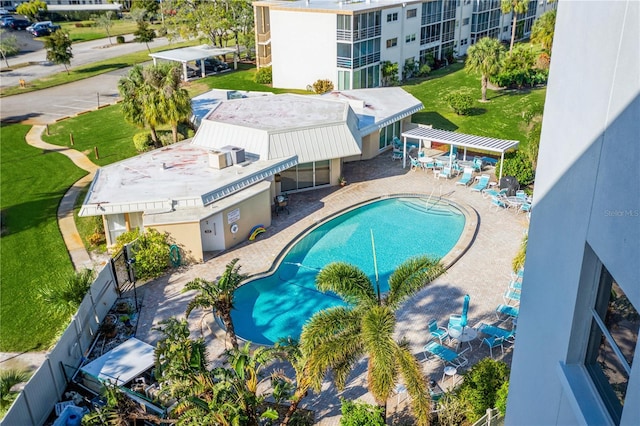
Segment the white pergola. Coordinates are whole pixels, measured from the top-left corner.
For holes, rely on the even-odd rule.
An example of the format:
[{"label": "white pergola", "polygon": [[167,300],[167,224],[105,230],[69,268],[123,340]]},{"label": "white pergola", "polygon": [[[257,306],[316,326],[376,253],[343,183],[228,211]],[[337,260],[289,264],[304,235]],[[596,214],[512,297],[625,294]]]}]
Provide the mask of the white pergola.
[{"label": "white pergola", "polygon": [[467,148],[500,153],[501,159],[499,175],[498,179],[502,178],[502,168],[505,152],[511,149],[517,148],[519,142],[514,140],[505,140],[466,134],[459,133],[419,126],[401,134],[403,141],[403,167],[406,168],[407,146],[407,139],[417,139],[421,148],[423,141],[428,141],[446,144],[450,145],[449,160],[451,164],[453,153],[453,146],[464,148],[464,155],[463,160],[466,160]]},{"label": "white pergola", "polygon": [[[215,56],[222,56],[236,52],[236,48],[218,48],[207,45],[200,45],[202,46],[180,48],[149,54],[153,59],[154,66],[156,65],[158,59],[167,60],[182,63],[183,77],[186,82],[187,80],[187,63]],[[201,64],[201,73],[202,77],[205,77],[205,67],[204,60]]]}]

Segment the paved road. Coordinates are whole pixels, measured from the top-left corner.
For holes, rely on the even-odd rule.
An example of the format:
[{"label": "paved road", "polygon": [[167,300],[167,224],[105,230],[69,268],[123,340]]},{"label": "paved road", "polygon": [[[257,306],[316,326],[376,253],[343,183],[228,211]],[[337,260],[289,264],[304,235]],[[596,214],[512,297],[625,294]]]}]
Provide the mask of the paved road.
[{"label": "paved road", "polygon": [[[128,72],[128,67],[65,85],[28,93],[0,98],[0,122],[19,122],[26,121],[31,124],[48,124],[62,118],[95,108],[101,105],[113,103],[118,99],[117,81]],[[73,52],[72,67],[90,63],[146,49],[144,44],[132,42],[133,35],[124,36],[128,43],[110,46],[106,39],[73,44]],[[0,87],[18,85],[20,77],[27,81],[64,71],[63,67],[43,60],[46,55],[44,50],[19,55],[11,59],[9,63],[35,62],[39,64],[0,73]],[[149,44],[152,48],[169,44],[167,38],[160,38]]]}]

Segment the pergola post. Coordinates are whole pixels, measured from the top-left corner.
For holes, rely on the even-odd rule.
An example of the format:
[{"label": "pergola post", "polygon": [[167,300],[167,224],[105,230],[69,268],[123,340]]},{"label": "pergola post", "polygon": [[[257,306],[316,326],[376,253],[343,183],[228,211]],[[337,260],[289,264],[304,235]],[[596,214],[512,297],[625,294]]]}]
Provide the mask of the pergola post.
[{"label": "pergola post", "polygon": [[155,66],[157,65],[157,61],[156,57],[153,57],[153,65]]},{"label": "pergola post", "polygon": [[500,168],[498,182],[502,177],[503,166],[504,156],[504,151],[502,151],[501,154]]},{"label": "pergola post", "polygon": [[185,60],[183,63],[182,61],[183,78],[186,83],[188,81],[187,68],[187,64]]},{"label": "pergola post", "polygon": [[450,144],[449,161],[449,166],[450,170],[452,166],[452,161],[453,149],[454,145],[452,144]]},{"label": "pergola post", "polygon": [[406,168],[406,161],[407,153],[406,148],[407,138],[405,137],[403,137],[403,169]]}]

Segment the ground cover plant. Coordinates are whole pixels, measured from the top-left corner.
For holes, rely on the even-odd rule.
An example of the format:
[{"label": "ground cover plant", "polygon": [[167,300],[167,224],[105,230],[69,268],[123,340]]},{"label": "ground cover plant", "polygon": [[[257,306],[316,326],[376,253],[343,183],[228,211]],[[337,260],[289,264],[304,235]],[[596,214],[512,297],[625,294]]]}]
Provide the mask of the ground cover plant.
[{"label": "ground cover plant", "polygon": [[2,142],[0,149],[1,166],[0,171],[1,182],[2,236],[0,240],[0,265],[2,272],[2,296],[0,306],[0,351],[29,351],[46,349],[68,317],[54,314],[38,295],[37,289],[44,283],[63,285],[59,277],[74,271],[57,224],[57,208],[62,195],[75,182],[86,173],[79,169],[67,158],[56,153],[43,151],[27,145],[24,138],[30,127],[22,125],[11,125],[1,127]]}]

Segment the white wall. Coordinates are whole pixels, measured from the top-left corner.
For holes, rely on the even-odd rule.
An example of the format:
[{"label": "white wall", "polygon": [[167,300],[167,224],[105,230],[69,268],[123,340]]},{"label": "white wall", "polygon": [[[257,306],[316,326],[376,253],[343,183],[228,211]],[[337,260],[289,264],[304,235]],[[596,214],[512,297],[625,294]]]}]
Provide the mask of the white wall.
[{"label": "white wall", "polygon": [[336,87],[337,69],[336,61],[337,51],[336,35],[337,19],[334,13],[322,13],[296,12],[270,9],[272,59],[272,78],[274,87],[304,89],[319,79],[330,79]]},{"label": "white wall", "polygon": [[[638,283],[640,252],[640,148],[640,3],[634,0],[610,2],[601,0],[589,2],[559,1],[555,38],[543,125],[517,338],[513,360],[506,424],[600,424],[606,417],[601,403],[582,365],[587,341],[589,307],[593,305],[595,288],[579,278],[594,265],[586,249],[587,243],[614,277],[636,309],[640,311],[640,287]],[[640,348],[636,345],[635,359],[628,386],[622,424],[640,425]]]}]

